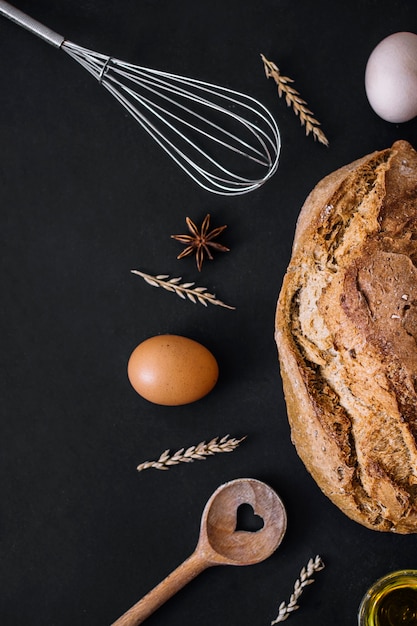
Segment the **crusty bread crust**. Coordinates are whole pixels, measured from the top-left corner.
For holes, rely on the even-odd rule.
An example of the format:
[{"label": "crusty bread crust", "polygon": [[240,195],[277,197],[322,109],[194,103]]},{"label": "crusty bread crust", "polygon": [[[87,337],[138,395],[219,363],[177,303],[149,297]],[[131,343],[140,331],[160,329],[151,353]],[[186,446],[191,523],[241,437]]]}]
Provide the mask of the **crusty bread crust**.
[{"label": "crusty bread crust", "polygon": [[372,153],[334,172],[322,180],[306,199],[297,223],[291,260],[281,289],[276,312],[276,338],[292,440],[302,461],[324,493],[349,517],[371,529],[404,533],[417,533],[417,154],[407,141],[397,141],[392,148]]}]

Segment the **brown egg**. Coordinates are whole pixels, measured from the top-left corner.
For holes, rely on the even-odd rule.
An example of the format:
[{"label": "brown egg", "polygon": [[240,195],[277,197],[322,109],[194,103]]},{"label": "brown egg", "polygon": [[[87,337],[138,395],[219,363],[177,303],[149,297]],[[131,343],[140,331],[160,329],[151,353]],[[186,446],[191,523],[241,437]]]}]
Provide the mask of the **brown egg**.
[{"label": "brown egg", "polygon": [[187,404],[200,399],[210,392],[216,384],[219,372],[217,361],[209,350],[199,343],[188,338],[176,335],[159,335],[150,338],[139,344],[131,354],[128,364],[128,377],[134,389],[143,397],[149,401],[157,404],[173,406]]}]

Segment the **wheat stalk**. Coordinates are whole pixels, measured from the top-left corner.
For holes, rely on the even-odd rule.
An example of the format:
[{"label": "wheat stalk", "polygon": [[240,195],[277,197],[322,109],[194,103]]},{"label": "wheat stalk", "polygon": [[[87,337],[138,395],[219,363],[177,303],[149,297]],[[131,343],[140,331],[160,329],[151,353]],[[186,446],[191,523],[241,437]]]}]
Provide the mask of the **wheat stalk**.
[{"label": "wheat stalk", "polygon": [[316,572],[325,568],[324,564],[321,558],[317,555],[314,560],[310,559],[306,567],[303,567],[298,578],[295,583],[293,592],[288,603],[282,602],[279,607],[279,612],[277,618],[271,622],[271,626],[284,621],[289,617],[291,613],[299,608],[297,602],[303,591],[306,586],[314,582],[312,575]]},{"label": "wheat stalk", "polygon": [[152,276],[138,270],[131,270],[132,273],[141,276],[149,285],[156,287],[161,287],[168,291],[174,292],[183,299],[188,298],[191,302],[196,303],[198,302],[206,307],[208,303],[226,308],[231,310],[235,310],[235,307],[226,304],[216,298],[216,296],[208,292],[206,287],[194,287],[195,282],[181,283],[182,277],[169,278],[169,275],[164,274],[160,275]]},{"label": "wheat stalk", "polygon": [[289,84],[294,82],[291,78],[282,75],[276,64],[269,60],[261,53],[261,57],[264,64],[265,73],[267,78],[272,77],[277,85],[279,97],[285,96],[287,106],[292,106],[295,114],[299,116],[301,124],[306,127],[306,135],[313,134],[314,139],[327,146],[329,145],[328,140],[321,129],[319,128],[320,124],[313,116],[312,111],[307,108],[307,103],[301,97],[299,93]]},{"label": "wheat stalk", "polygon": [[201,442],[197,445],[180,449],[172,455],[170,455],[170,450],[165,450],[160,456],[158,460],[152,461],[147,461],[140,464],[137,468],[139,472],[149,468],[163,470],[167,470],[169,466],[176,465],[182,462],[189,463],[198,460],[205,460],[206,457],[218,453],[231,452],[237,448],[238,446],[246,437],[239,439],[231,438],[228,434],[220,439],[217,437],[208,442]]}]

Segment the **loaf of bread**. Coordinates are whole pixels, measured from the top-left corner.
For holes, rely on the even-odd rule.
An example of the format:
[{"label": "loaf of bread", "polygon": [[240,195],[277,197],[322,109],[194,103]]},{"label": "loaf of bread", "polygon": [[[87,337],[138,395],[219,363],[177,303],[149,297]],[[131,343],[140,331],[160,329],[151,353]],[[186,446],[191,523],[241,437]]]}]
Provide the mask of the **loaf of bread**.
[{"label": "loaf of bread", "polygon": [[276,315],[276,338],[292,440],[301,459],[323,492],[349,517],[371,529],[401,533],[417,533],[417,153],[406,141],[397,141],[391,148],[370,154],[336,171],[323,179],[308,196],[298,219],[291,260],[280,292]]}]

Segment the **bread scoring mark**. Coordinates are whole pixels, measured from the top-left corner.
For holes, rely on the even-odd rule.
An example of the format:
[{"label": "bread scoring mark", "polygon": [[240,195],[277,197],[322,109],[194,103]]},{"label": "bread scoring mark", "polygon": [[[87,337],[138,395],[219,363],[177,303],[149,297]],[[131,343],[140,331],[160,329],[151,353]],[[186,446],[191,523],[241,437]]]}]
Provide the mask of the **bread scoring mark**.
[{"label": "bread scoring mark", "polygon": [[306,351],[305,337],[301,328],[299,308],[302,289],[300,288],[294,294],[291,300],[291,332],[294,343],[294,347],[298,353],[298,358],[303,364],[301,370],[304,382],[309,391],[310,396],[320,424],[327,436],[335,440],[342,452],[344,460],[347,466],[354,467],[356,462],[355,448],[351,436],[351,422],[346,412],[341,405],[339,396],[323,377],[321,366],[308,358]]}]

